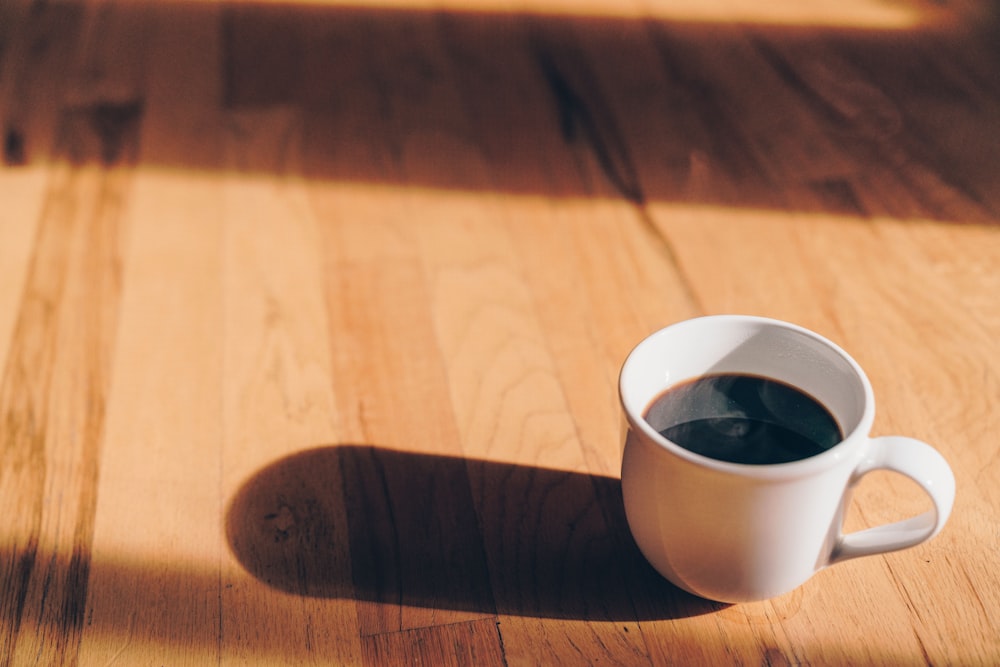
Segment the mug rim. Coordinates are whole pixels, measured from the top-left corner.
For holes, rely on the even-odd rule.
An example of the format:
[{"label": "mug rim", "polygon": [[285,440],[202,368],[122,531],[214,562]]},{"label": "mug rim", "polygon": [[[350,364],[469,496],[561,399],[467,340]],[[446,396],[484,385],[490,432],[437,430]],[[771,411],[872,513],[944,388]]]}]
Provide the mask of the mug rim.
[{"label": "mug rim", "polygon": [[[867,440],[874,418],[874,402],[871,384],[860,365],[840,346],[820,334],[799,325],[778,319],[753,315],[723,314],[702,316],[678,321],[652,332],[636,344],[625,358],[620,371],[618,386],[620,404],[628,424],[642,433],[649,442],[693,464],[720,472],[761,479],[790,478],[809,474],[821,469],[827,469],[848,458],[853,459],[862,442]],[[852,429],[837,443],[824,452],[791,462],[767,464],[738,463],[712,458],[684,448],[665,437],[649,424],[643,416],[648,404],[637,407],[629,404],[626,397],[625,378],[627,368],[634,361],[639,349],[651,344],[654,339],[663,337],[669,331],[682,326],[692,326],[712,322],[728,325],[739,323],[778,328],[797,333],[834,352],[853,372],[864,393],[863,409]],[[662,391],[690,378],[684,378],[677,381],[665,383]]]}]

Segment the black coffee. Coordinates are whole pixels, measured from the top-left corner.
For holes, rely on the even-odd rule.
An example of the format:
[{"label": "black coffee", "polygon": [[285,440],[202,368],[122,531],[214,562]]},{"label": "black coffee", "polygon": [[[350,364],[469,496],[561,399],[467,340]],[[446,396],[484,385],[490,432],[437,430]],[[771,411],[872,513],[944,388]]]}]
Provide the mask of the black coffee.
[{"label": "black coffee", "polygon": [[646,421],[669,440],[691,451],[718,460],[747,464],[777,464],[801,460],[824,452],[842,440],[843,436],[835,419],[823,405],[802,391],[783,382],[759,376],[740,374],[715,374],[701,377],[670,388],[653,400],[645,413]]}]

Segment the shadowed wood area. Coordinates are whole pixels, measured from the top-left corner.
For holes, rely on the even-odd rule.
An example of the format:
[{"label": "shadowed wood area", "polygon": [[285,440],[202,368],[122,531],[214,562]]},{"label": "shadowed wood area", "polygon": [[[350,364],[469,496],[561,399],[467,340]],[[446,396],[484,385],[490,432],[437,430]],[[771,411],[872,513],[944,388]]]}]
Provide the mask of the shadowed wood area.
[{"label": "shadowed wood area", "polygon": [[[0,4],[0,481],[0,665],[297,664],[341,665],[994,664],[1000,661],[1000,578],[996,568],[1000,490],[1000,16],[992,2],[911,0],[795,1],[693,0],[395,1],[10,0]],[[617,372],[631,347],[654,329],[688,317],[726,312],[757,314],[800,323],[836,341],[860,362],[872,381],[878,406],[874,435],[900,433],[928,441],[951,462],[959,488],[952,519],[939,537],[915,549],[838,564],[774,601],[728,606],[691,597],[659,578],[634,546],[622,510]],[[856,489],[847,529],[883,524],[924,510],[926,499],[902,477],[873,473]]]}]

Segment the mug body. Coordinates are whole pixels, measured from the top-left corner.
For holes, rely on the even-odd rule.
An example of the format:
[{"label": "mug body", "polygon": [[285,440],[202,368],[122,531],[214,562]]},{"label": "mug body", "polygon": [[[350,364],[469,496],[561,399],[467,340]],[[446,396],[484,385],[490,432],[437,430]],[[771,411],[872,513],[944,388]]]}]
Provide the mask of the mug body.
[{"label": "mug body", "polygon": [[[662,329],[641,342],[625,360],[618,385],[626,422],[622,468],[622,489],[629,527],[643,555],[664,577],[693,594],[726,603],[770,598],[794,589],[827,564],[838,538],[853,476],[864,451],[874,414],[870,384],[858,365],[834,343],[798,326],[764,318],[731,315],[696,318]],[[809,458],[778,464],[740,464],[709,458],[680,447],[657,432],[643,417],[650,403],[671,386],[717,372],[763,376],[792,385],[822,403],[837,421],[844,438],[830,449]]]}]

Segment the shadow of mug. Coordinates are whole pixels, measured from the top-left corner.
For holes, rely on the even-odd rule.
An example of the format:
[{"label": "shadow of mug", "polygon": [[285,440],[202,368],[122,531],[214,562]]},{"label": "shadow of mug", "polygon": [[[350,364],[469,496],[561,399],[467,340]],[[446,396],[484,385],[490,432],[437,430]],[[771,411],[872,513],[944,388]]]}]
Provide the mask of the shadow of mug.
[{"label": "shadow of mug", "polygon": [[555,618],[622,621],[693,616],[714,611],[725,606],[694,597],[668,584],[648,565],[633,542],[625,520],[619,479],[505,463],[407,452],[366,445],[343,444],[309,449],[278,460],[252,476],[231,500],[226,516],[226,532],[231,551],[251,575],[270,586],[299,596],[347,598],[390,605]]}]

